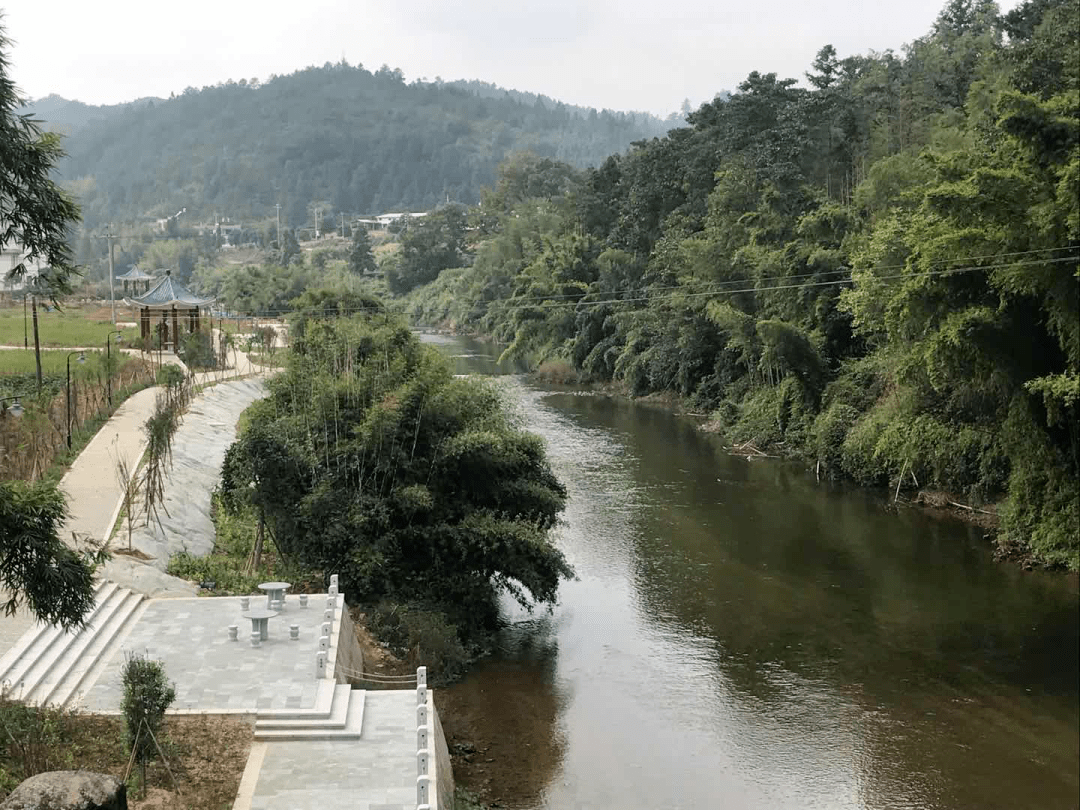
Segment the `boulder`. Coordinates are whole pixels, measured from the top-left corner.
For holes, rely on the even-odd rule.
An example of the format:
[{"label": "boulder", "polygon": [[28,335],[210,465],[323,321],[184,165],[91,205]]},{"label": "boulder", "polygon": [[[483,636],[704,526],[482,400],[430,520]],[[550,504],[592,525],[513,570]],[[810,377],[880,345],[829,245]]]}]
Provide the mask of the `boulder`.
[{"label": "boulder", "polygon": [[41,773],[22,782],[0,806],[0,810],[127,810],[126,787],[118,778],[103,774],[80,770],[76,771],[56,771]]}]

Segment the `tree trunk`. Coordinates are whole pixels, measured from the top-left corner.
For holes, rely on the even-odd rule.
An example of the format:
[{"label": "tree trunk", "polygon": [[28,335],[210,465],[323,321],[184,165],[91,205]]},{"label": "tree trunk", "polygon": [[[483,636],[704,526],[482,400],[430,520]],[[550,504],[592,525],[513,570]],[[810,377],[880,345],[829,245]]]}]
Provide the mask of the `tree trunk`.
[{"label": "tree trunk", "polygon": [[38,317],[36,305],[36,296],[31,296],[31,303],[33,330],[35,349],[36,373],[37,388],[39,393],[41,392],[43,383],[39,336],[38,321]]},{"label": "tree trunk", "polygon": [[261,557],[263,548],[265,520],[263,511],[260,508],[258,524],[251,564],[251,573],[256,572],[261,562]]}]

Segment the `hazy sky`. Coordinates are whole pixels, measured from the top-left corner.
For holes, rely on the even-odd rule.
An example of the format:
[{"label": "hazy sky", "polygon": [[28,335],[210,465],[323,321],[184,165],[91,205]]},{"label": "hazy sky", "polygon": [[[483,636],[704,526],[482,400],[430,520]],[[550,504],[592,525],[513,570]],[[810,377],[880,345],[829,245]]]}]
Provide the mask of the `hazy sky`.
[{"label": "hazy sky", "polygon": [[[734,89],[753,69],[801,79],[820,47],[831,42],[841,55],[896,49],[927,32],[946,0],[765,0],[761,2],[722,0],[420,0],[367,0],[148,0],[2,0],[13,77],[25,97],[38,98],[52,93],[97,104],[158,96],[233,79],[267,77],[342,59],[374,70],[384,63],[403,70],[407,80],[477,78],[511,88],[542,93],[575,104],[622,110],[646,110],[662,115],[675,111],[686,97],[695,107],[724,89]],[[999,0],[1003,8],[1012,8],[1019,0]]]}]

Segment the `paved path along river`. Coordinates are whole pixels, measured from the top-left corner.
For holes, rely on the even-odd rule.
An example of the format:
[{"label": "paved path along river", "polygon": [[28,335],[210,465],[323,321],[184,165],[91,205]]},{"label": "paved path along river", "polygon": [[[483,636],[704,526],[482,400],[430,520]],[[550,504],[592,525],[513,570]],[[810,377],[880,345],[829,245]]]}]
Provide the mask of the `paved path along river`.
[{"label": "paved path along river", "polygon": [[[476,743],[492,745],[458,773],[459,781],[489,788],[507,807],[648,810],[671,808],[882,810],[1076,809],[1080,775],[1080,708],[1078,704],[1078,605],[1076,577],[997,564],[979,531],[911,509],[895,511],[881,495],[817,482],[801,465],[733,457],[689,420],[627,400],[538,387],[513,378],[506,383],[529,428],[545,438],[553,466],[569,490],[569,506],[556,537],[580,577],[563,585],[555,611],[531,616],[507,609],[515,623],[500,641],[503,650],[450,690],[454,707],[472,717]],[[442,342],[449,355],[485,354],[488,347],[457,339]],[[454,358],[459,373],[492,370],[483,356]]]}]

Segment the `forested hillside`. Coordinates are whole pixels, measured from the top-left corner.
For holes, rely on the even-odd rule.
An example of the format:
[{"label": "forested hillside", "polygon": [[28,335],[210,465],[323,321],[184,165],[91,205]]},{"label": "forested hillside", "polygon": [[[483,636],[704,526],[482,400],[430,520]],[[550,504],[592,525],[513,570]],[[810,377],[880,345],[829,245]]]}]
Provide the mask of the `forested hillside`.
[{"label": "forested hillside", "polygon": [[533,361],[563,362],[593,379],[622,381],[634,395],[666,390],[690,399],[731,439],[802,455],[824,475],[905,490],[937,489],[975,505],[995,504],[1001,516],[1000,546],[1050,565],[1080,566],[1080,413],[1080,306],[1077,286],[1080,246],[1080,21],[1075,0],[1029,0],[1002,17],[991,0],[949,0],[930,32],[898,53],[842,57],[827,45],[808,69],[808,88],[769,72],[752,72],[735,93],[698,108],[685,127],[616,155],[582,174],[548,160],[513,166],[472,217],[473,237],[458,265],[430,281],[423,244],[404,236],[401,263],[387,276],[397,291],[408,291],[414,317],[494,336]]},{"label": "forested hillside", "polygon": [[310,221],[308,203],[324,201],[330,215],[423,209],[445,200],[476,202],[483,187],[493,184],[496,166],[508,153],[523,149],[583,166],[599,164],[608,154],[626,149],[633,141],[662,133],[667,128],[660,119],[643,114],[587,111],[541,98],[526,104],[521,94],[497,93],[485,84],[483,96],[466,87],[437,83],[406,83],[400,71],[383,68],[375,72],[341,63],[272,78],[265,83],[243,80],[198,90],[190,88],[177,98],[98,108],[50,97],[27,108],[48,123],[51,112],[56,117],[55,128],[68,133],[64,146],[70,156],[59,165],[63,181],[81,201],[85,225],[166,217],[185,207],[190,217],[228,216],[235,220],[267,217],[281,204],[285,223],[295,225]]}]

